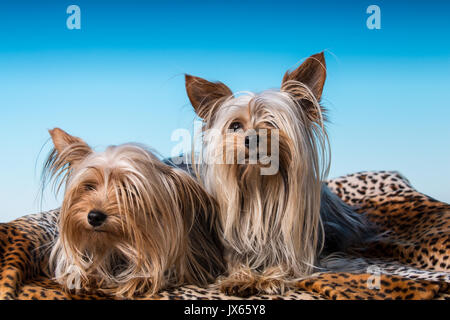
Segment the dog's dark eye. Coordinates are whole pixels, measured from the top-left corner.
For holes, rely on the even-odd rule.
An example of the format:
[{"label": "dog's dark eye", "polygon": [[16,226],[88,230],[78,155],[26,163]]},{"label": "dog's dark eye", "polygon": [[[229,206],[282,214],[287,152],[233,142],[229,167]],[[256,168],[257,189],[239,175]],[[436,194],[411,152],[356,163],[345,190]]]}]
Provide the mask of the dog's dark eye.
[{"label": "dog's dark eye", "polygon": [[95,186],[91,184],[85,184],[84,187],[85,190],[88,191],[95,191]]},{"label": "dog's dark eye", "polygon": [[229,130],[230,129],[234,131],[237,131],[243,128],[243,125],[239,122],[234,122],[229,126]]}]

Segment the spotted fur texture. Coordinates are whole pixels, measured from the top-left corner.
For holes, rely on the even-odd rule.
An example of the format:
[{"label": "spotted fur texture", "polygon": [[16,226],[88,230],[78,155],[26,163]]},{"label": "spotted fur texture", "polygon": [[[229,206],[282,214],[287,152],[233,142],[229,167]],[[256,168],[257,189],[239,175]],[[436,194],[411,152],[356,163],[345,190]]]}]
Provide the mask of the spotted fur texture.
[{"label": "spotted fur texture", "polygon": [[[348,203],[359,206],[361,212],[367,212],[370,219],[385,231],[385,235],[360,256],[348,256],[343,259],[352,260],[352,271],[336,273],[317,273],[297,283],[297,289],[282,296],[255,295],[249,299],[450,299],[450,205],[438,201],[420,193],[413,189],[409,181],[396,172],[362,172],[331,180],[327,183],[331,190]],[[106,299],[111,298],[100,294],[92,295],[68,295],[57,284],[45,277],[44,272],[48,255],[47,244],[56,236],[55,226],[58,210],[45,213],[26,216],[9,223],[0,224],[0,299]],[[161,292],[154,298],[161,299],[239,299],[225,296],[212,286],[207,289],[190,286],[186,286]],[[379,287],[370,289],[368,285],[374,279],[379,279]]]}]

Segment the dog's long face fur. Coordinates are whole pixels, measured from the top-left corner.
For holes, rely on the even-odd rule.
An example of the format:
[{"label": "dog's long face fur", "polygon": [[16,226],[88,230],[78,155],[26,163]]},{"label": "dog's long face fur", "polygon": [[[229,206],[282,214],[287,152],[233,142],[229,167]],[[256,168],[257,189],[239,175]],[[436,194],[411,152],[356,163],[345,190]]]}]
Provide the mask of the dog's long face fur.
[{"label": "dog's long face fur", "polygon": [[165,286],[185,283],[204,284],[214,279],[223,268],[221,246],[217,236],[215,212],[215,203],[201,187],[186,173],[165,165],[143,146],[130,144],[108,147],[104,152],[96,153],[81,139],[71,136],[58,128],[50,131],[55,147],[46,164],[44,172],[59,181],[58,189],[65,183],[65,193],[60,215],[59,236],[51,254],[51,264],[56,278],[68,288],[88,290],[98,288],[118,296],[129,297],[138,294],[153,294]]},{"label": "dog's long face fur", "polygon": [[[219,82],[213,83],[197,77],[186,75],[186,87],[189,98],[198,116],[204,119],[203,137],[204,141],[200,173],[206,187],[216,198],[220,207],[224,235],[229,251],[231,264],[249,267],[254,270],[262,270],[277,266],[286,274],[297,277],[311,273],[320,247],[320,202],[321,182],[328,170],[328,140],[324,125],[324,109],[319,105],[326,75],[324,54],[320,53],[310,57],[294,71],[285,73],[280,90],[269,90],[258,94],[248,93],[234,96],[227,86]],[[267,173],[262,171],[274,165],[263,161],[269,159],[273,161],[277,170]],[[249,156],[256,150],[263,153],[251,161]],[[242,155],[246,160],[239,161]]]}]

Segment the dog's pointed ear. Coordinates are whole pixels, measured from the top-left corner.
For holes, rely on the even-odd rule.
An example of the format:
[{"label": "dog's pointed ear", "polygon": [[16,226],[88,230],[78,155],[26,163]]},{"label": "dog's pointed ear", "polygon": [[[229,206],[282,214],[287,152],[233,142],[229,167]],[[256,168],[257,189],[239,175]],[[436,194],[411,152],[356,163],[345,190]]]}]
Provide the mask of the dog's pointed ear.
[{"label": "dog's pointed ear", "polygon": [[[299,104],[305,112],[307,116],[311,121],[322,124],[326,119],[325,113],[326,111],[319,103],[321,99],[326,77],[326,67],[324,53],[322,52],[308,57],[298,68],[291,72],[287,71],[284,76],[282,82],[281,91],[287,92],[298,101]],[[300,82],[303,86],[298,86]],[[306,86],[309,90],[305,89],[304,86]]]},{"label": "dog's pointed ear", "polygon": [[46,185],[50,180],[54,180],[55,185],[54,185],[56,193],[58,193],[65,182],[67,182],[72,174],[74,166],[84,160],[87,156],[93,152],[91,148],[81,139],[70,135],[64,131],[58,128],[49,131],[51,137],[54,145],[54,147],[45,162],[42,174],[42,185],[44,189]]},{"label": "dog's pointed ear", "polygon": [[220,82],[210,82],[204,79],[186,74],[185,77],[185,84],[187,93],[190,101],[196,113],[200,118],[204,119],[208,119],[212,115],[214,107],[218,102],[232,96],[232,91],[224,84]]},{"label": "dog's pointed ear", "polygon": [[325,57],[323,52],[312,55],[307,58],[298,68],[291,72],[287,71],[284,76],[282,82],[282,89],[287,88],[290,81],[300,82],[307,86],[311,91],[314,95],[317,101],[320,101],[326,77],[326,66]]},{"label": "dog's pointed ear", "polygon": [[54,148],[59,158],[60,157],[64,157],[68,163],[72,164],[83,159],[93,151],[82,139],[71,135],[59,128],[55,128],[49,131],[51,137],[54,145]]}]

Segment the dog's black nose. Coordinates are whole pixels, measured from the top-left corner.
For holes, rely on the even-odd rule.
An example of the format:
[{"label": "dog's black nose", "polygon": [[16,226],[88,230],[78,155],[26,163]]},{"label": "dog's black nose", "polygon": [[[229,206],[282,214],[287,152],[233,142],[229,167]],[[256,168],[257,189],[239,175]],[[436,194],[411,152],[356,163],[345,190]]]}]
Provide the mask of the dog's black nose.
[{"label": "dog's black nose", "polygon": [[90,211],[88,215],[88,220],[89,224],[93,226],[93,227],[97,227],[103,224],[107,217],[107,215],[101,212],[97,211]]},{"label": "dog's black nose", "polygon": [[256,147],[260,146],[259,145],[259,136],[257,135],[254,135],[250,136],[246,136],[245,139],[245,143],[244,141],[246,148],[249,148],[250,146],[250,141],[252,141],[256,140]]}]

